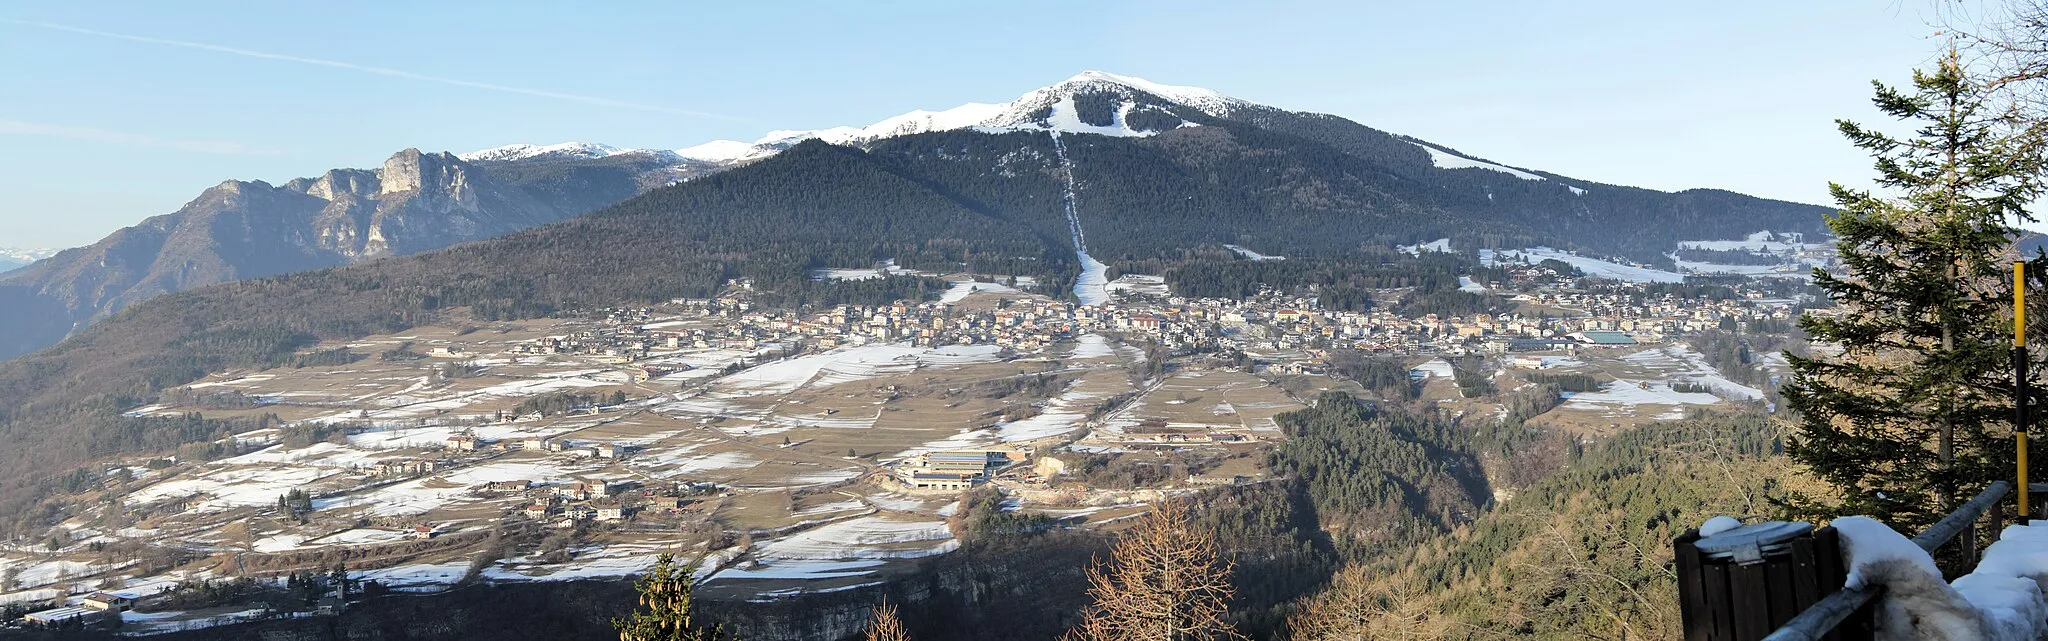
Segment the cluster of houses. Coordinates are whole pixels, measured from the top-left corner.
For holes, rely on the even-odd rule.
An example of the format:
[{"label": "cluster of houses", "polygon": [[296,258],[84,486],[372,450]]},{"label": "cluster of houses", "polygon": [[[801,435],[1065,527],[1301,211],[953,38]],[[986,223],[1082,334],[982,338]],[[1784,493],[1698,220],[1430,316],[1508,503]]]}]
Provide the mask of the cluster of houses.
[{"label": "cluster of houses", "polygon": [[494,449],[505,451],[539,451],[569,454],[594,458],[622,459],[628,456],[632,448],[623,445],[607,443],[585,443],[540,436],[528,436],[517,438],[495,440],[485,439],[466,431],[449,436],[445,441],[445,449],[457,452],[476,452]]},{"label": "cluster of houses", "polygon": [[1580,344],[1610,344],[1594,338],[1622,334],[1634,341],[1660,341],[1670,336],[1767,319],[1788,320],[1799,314],[1793,301],[1744,299],[1729,301],[1683,300],[1668,297],[1648,302],[1611,294],[1517,294],[1516,301],[1585,311],[1575,316],[1549,317],[1524,314],[1422,315],[1413,318],[1384,309],[1365,311],[1320,310],[1313,299],[1270,294],[1242,300],[1169,298],[1166,305],[1130,312],[1111,308],[1112,328],[1153,336],[1169,348],[1213,347],[1225,350],[1274,351],[1328,347],[1347,347],[1382,353],[1420,353],[1454,351],[1515,351],[1510,342],[1521,339],[1547,339]]},{"label": "cluster of houses", "polygon": [[652,510],[664,513],[676,513],[689,504],[690,496],[717,490],[716,484],[680,482],[659,488],[648,486],[639,480],[582,480],[550,484],[535,483],[529,479],[489,481],[470,489],[481,495],[513,495],[525,497],[529,502],[518,512],[525,517],[537,521],[553,521],[561,525],[584,521],[625,521],[639,513]]},{"label": "cluster of houses", "polygon": [[[931,302],[867,306],[843,305],[806,315],[780,309],[735,313],[742,305],[723,305],[717,300],[681,300],[687,318],[691,309],[713,318],[709,326],[686,327],[676,321],[646,324],[616,324],[559,337],[545,337],[513,346],[514,354],[578,354],[616,362],[631,362],[678,350],[716,348],[755,351],[767,346],[804,342],[824,349],[876,341],[907,342],[924,346],[963,344],[992,344],[1032,350],[1086,329],[1101,327],[1104,317],[1096,310],[1053,301],[1019,301],[1001,310],[977,312],[956,311],[950,304]],[[661,377],[682,366],[652,363],[644,368],[645,377]]]},{"label": "cluster of houses", "polygon": [[[579,354],[628,363],[684,349],[720,348],[755,351],[767,346],[804,343],[822,349],[877,341],[906,342],[918,345],[991,344],[1029,351],[1091,331],[1114,331],[1146,336],[1169,348],[1268,351],[1345,347],[1396,354],[1478,351],[1524,351],[1513,341],[1546,340],[1599,344],[1585,339],[1595,332],[1618,332],[1648,343],[1675,335],[1768,320],[1789,320],[1801,313],[1797,300],[1767,298],[1759,289],[1729,300],[1683,298],[1669,294],[1650,295],[1640,287],[1626,285],[1599,291],[1575,291],[1569,278],[1541,266],[1509,266],[1510,282],[1526,292],[1510,296],[1517,302],[1560,310],[1555,316],[1520,314],[1404,315],[1386,308],[1363,311],[1325,310],[1313,296],[1289,295],[1270,290],[1242,299],[1143,295],[1093,307],[1046,299],[1009,299],[992,309],[966,311],[938,301],[837,306],[808,313],[752,308],[743,287],[723,298],[677,300],[686,320],[653,321],[652,309],[612,311],[605,327],[519,344],[513,351],[530,354]],[[648,363],[644,375],[657,378],[683,366]]]},{"label": "cluster of houses", "polygon": [[635,514],[650,510],[665,513],[676,513],[688,505],[690,495],[715,490],[716,485],[697,483],[678,483],[664,489],[651,488],[636,480],[576,481],[543,486],[521,480],[492,483],[490,489],[494,491],[522,493],[531,500],[521,511],[524,516],[535,521],[553,521],[564,525],[582,521],[616,522],[631,519]]}]

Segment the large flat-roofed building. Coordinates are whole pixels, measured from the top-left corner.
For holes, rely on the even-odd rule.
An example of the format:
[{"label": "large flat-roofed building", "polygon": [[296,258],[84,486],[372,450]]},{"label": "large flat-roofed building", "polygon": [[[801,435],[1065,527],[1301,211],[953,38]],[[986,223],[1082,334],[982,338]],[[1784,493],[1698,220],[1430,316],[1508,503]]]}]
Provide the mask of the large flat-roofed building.
[{"label": "large flat-roofed building", "polygon": [[970,489],[982,479],[978,475],[935,473],[912,473],[905,481],[910,485],[918,489],[943,490],[963,490]]},{"label": "large flat-roofed building", "polygon": [[1574,334],[1573,337],[1590,344],[1598,346],[1629,346],[1639,344],[1636,340],[1628,334],[1620,331],[1608,331],[1591,330]]},{"label": "large flat-roofed building", "polygon": [[984,475],[991,471],[1008,465],[1009,459],[1007,455],[1001,452],[965,451],[942,451],[929,453],[924,456],[924,467],[934,472],[947,473],[958,473]]},{"label": "large flat-roofed building", "polygon": [[89,625],[120,616],[118,611],[101,610],[88,607],[73,606],[50,609],[31,613],[24,616],[25,621],[33,625],[51,627],[75,623]]},{"label": "large flat-roofed building", "polygon": [[917,489],[942,490],[963,490],[985,481],[1022,458],[1013,458],[1014,453],[1000,450],[948,450],[921,454],[906,461],[898,470],[899,477],[905,484]]}]

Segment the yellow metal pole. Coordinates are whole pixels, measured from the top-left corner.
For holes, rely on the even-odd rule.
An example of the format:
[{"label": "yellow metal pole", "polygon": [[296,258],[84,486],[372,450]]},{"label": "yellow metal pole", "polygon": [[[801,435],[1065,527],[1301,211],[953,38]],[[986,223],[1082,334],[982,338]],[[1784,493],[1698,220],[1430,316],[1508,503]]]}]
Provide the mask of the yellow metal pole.
[{"label": "yellow metal pole", "polygon": [[2028,522],[2030,501],[2028,471],[2028,364],[2027,354],[2024,261],[2013,261],[2013,271],[2015,410],[2015,423],[2017,499],[2017,521],[2023,524]]}]

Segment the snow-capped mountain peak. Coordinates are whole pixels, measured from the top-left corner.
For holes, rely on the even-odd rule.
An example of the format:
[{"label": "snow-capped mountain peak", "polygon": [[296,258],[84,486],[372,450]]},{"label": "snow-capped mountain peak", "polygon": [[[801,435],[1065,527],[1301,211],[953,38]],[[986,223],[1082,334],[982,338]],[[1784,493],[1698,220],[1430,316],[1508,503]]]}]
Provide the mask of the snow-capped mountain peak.
[{"label": "snow-capped mountain peak", "polygon": [[459,154],[458,157],[466,161],[505,161],[520,160],[554,154],[586,158],[600,158],[627,153],[642,152],[647,150],[623,148],[603,144],[576,142],[567,142],[550,145],[515,144]]},{"label": "snow-capped mountain peak", "polygon": [[1253,104],[1206,88],[1162,84],[1135,77],[1094,70],[1088,70],[1046,89],[1056,91],[1063,90],[1067,93],[1073,93],[1080,88],[1099,88],[1110,86],[1127,88],[1151,94],[1173,102],[1192,107],[1213,116],[1224,116],[1235,109]]},{"label": "snow-capped mountain peak", "polygon": [[677,150],[676,153],[686,158],[715,162],[731,162],[747,156],[755,151],[753,143],[729,140],[716,140]]},{"label": "snow-capped mountain peak", "polygon": [[629,153],[672,154],[681,160],[726,164],[746,162],[769,156],[813,138],[832,144],[861,146],[892,137],[972,128],[987,131],[1052,131],[1137,138],[1196,124],[1186,118],[1225,117],[1239,109],[1257,105],[1204,88],[1161,84],[1131,76],[1088,70],[1060,82],[1034,90],[1006,103],[969,103],[940,111],[915,110],[859,127],[772,131],[754,141],[716,140],[672,151],[624,148],[601,144],[572,142],[549,145],[517,144],[460,154],[467,161],[512,161],[554,155],[595,159]]},{"label": "snow-capped mountain peak", "polygon": [[7,271],[30,264],[42,259],[55,255],[59,250],[37,248],[33,249],[15,248],[0,248],[0,271]]},{"label": "snow-capped mountain peak", "polygon": [[[1136,77],[1089,70],[1050,86],[1033,90],[1008,103],[969,103],[940,111],[916,110],[860,127],[774,131],[751,143],[724,139],[678,150],[682,157],[714,162],[739,162],[771,155],[809,138],[840,145],[862,145],[883,139],[922,133],[973,128],[988,131],[1044,130],[1117,136],[1147,136],[1169,129],[1196,124],[1176,115],[1173,106],[1185,107],[1201,114],[1220,117],[1254,104],[1203,88],[1160,84]],[[1091,104],[1084,108],[1079,101],[1085,98]]]}]

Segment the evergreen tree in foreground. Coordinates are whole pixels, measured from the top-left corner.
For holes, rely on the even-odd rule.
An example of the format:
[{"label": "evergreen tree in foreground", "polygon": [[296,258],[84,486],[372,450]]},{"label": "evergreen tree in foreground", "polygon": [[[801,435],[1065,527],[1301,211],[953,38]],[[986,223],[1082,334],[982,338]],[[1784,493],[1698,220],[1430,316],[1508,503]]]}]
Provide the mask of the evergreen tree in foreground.
[{"label": "evergreen tree in foreground", "polygon": [[643,610],[636,610],[630,618],[614,619],[613,624],[620,634],[621,641],[717,641],[727,638],[721,626],[700,627],[691,614],[693,586],[692,567],[676,565],[673,554],[664,553],[659,556],[656,566],[635,582]]},{"label": "evergreen tree in foreground", "polygon": [[1840,212],[1829,219],[1846,272],[1839,277],[1816,269],[1814,282],[1838,304],[1837,315],[1806,315],[1799,324],[1814,339],[1843,347],[1840,356],[1790,357],[1795,380],[1783,390],[1786,403],[1799,414],[1798,432],[1788,446],[1792,458],[1838,490],[1839,497],[1792,497],[1791,506],[1812,516],[1868,513],[1902,529],[1924,527],[1994,479],[2011,477],[2010,281],[2007,262],[2020,220],[2032,220],[2022,208],[2037,194],[2037,136],[1990,102],[1987,88],[1969,77],[1953,50],[1930,72],[1916,71],[1910,93],[1876,82],[1875,105],[1886,114],[1915,127],[1910,137],[1898,138],[1842,120],[1839,129],[1853,144],[1875,156],[1876,184],[1897,198],[1831,184]]}]

